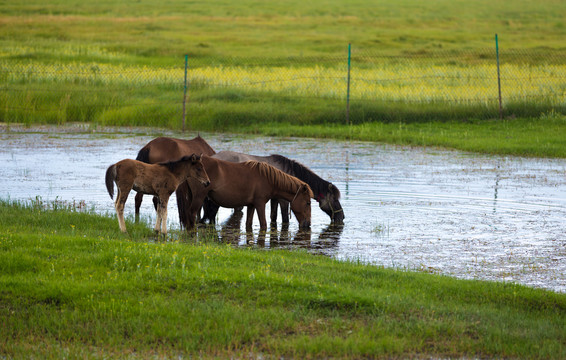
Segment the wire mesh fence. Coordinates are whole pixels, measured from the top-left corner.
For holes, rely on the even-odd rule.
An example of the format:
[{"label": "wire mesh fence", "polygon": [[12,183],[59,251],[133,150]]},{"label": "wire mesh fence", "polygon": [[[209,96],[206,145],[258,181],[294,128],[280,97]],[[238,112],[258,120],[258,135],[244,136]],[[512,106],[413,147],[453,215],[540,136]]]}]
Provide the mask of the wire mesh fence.
[{"label": "wire mesh fence", "polygon": [[[560,56],[553,56],[553,51],[525,50],[501,51],[499,69],[495,49],[407,53],[402,56],[384,56],[377,52],[353,49],[350,56],[345,52],[344,56],[269,58],[240,58],[226,57],[205,62],[188,59],[187,68],[181,59],[178,66],[169,68],[109,63],[46,63],[34,59],[0,60],[0,120],[4,122],[45,123],[61,123],[71,121],[84,121],[116,125],[154,125],[180,127],[185,102],[188,122],[194,124],[232,125],[240,121],[286,121],[292,123],[358,123],[370,121],[408,121],[497,118],[502,116],[538,116],[547,112],[566,113],[566,61]],[[346,112],[349,103],[350,113]]]}]

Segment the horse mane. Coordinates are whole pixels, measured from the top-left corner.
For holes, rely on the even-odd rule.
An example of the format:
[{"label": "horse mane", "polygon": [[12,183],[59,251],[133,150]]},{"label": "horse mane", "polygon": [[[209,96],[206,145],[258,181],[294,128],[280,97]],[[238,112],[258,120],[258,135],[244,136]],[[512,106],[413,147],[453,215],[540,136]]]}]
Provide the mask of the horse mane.
[{"label": "horse mane", "polygon": [[[261,175],[266,177],[272,184],[286,191],[291,192],[296,192],[300,186],[305,185],[309,185],[301,180],[278,169],[277,169],[270,165],[265,163],[252,160],[250,160],[243,163],[242,164],[258,171]],[[314,198],[313,190],[308,186],[309,192],[309,197]]]},{"label": "horse mane", "polygon": [[[192,156],[196,155],[197,154],[193,154],[191,155],[186,155],[179,159],[166,162],[157,163],[159,164],[159,165],[167,167],[169,170],[173,170],[183,162],[192,161]],[[197,156],[197,160],[200,159],[200,156]]]},{"label": "horse mane", "polygon": [[339,199],[341,195],[339,189],[335,186],[329,187],[331,183],[323,179],[307,167],[305,165],[281,155],[276,154],[272,154],[271,158],[280,165],[284,172],[290,174],[307,183],[316,194],[325,193],[331,191],[336,199]]}]

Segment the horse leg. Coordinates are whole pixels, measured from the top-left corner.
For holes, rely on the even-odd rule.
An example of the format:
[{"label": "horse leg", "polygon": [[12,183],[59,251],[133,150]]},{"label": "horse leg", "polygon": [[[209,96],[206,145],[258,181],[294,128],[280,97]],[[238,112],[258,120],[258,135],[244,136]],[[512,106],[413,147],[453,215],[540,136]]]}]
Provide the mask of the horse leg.
[{"label": "horse leg", "polygon": [[164,234],[168,233],[167,232],[167,217],[168,197],[164,196],[159,199],[161,199],[160,203],[161,217],[161,232]]},{"label": "horse leg", "polygon": [[204,212],[203,216],[200,220],[199,222],[201,223],[205,223],[208,218],[209,223],[211,224],[215,224],[215,220],[219,207],[219,206],[210,199],[208,197],[204,199],[203,206],[203,212]]},{"label": "horse leg", "polygon": [[124,216],[124,211],[125,203],[129,194],[131,187],[126,187],[120,188],[118,185],[118,191],[115,202],[115,207],[117,214],[120,229],[122,232],[126,232],[126,228]]},{"label": "horse leg", "polygon": [[135,222],[138,223],[139,221],[141,204],[143,199],[143,193],[139,192],[137,192],[135,198]]},{"label": "horse leg", "polygon": [[257,206],[256,207],[260,224],[260,230],[262,231],[266,231],[267,229],[267,225],[265,211],[265,202],[263,205]]},{"label": "horse leg", "polygon": [[283,223],[289,223],[290,217],[290,216],[289,210],[290,204],[288,201],[281,199],[280,198],[279,202],[281,210],[282,222]]},{"label": "horse leg", "polygon": [[197,213],[200,213],[201,208],[204,200],[199,196],[195,196],[197,197],[192,197],[191,201],[185,205],[187,207],[179,207],[179,214],[181,219],[181,223],[186,229],[188,231],[194,228],[197,220]]},{"label": "horse leg", "polygon": [[[154,227],[154,231],[157,232],[159,232],[160,231],[162,215],[162,212],[160,204],[159,198],[155,197],[153,199],[156,209],[156,223]],[[157,198],[157,202],[155,201],[156,199]]]},{"label": "horse leg", "polygon": [[247,208],[246,226],[246,230],[251,230],[252,228],[253,221],[253,217],[255,209],[253,205],[248,205]]},{"label": "horse leg", "polygon": [[278,204],[278,200],[276,199],[272,199],[270,200],[271,214],[270,212],[271,223],[276,223],[277,221]]},{"label": "horse leg", "polygon": [[[195,225],[196,212],[200,210],[201,203],[197,203],[201,201],[198,192],[193,195],[193,193],[187,181],[180,184],[176,190],[177,206],[181,228],[184,228],[188,230],[192,229]],[[198,205],[198,208],[194,209],[197,205]]]}]

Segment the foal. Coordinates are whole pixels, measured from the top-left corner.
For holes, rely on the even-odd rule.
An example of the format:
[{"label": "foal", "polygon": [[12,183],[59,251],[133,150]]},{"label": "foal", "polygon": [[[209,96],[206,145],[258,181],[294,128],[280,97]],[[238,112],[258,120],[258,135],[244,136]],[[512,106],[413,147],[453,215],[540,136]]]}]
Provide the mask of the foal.
[{"label": "foal", "polygon": [[201,157],[193,154],[174,161],[156,164],[147,164],[140,161],[129,159],[122,160],[110,166],[106,173],[106,186],[109,194],[112,199],[114,190],[113,183],[115,182],[118,190],[115,202],[115,206],[121,231],[126,233],[126,228],[123,214],[125,202],[132,188],[139,193],[154,195],[158,198],[157,213],[157,219],[154,231],[166,233],[167,206],[170,195],[174,192],[181,183],[191,178],[198,180],[205,187],[209,185],[210,181],[201,161]]}]

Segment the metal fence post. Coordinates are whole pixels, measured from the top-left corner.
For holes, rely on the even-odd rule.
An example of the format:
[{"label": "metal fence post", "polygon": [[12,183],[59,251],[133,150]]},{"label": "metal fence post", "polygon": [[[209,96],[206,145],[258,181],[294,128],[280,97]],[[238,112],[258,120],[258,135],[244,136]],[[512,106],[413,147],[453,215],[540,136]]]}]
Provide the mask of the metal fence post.
[{"label": "metal fence post", "polygon": [[348,48],[348,64],[347,85],[347,94],[346,115],[346,121],[349,126],[350,123],[350,82],[351,76],[350,78],[351,60],[351,43],[349,43]]},{"label": "metal fence post", "polygon": [[188,86],[187,85],[187,77],[188,59],[188,55],[189,54],[185,55],[185,59],[184,78],[184,92],[183,101],[182,122],[182,130],[184,133],[185,129],[186,109],[186,103]]},{"label": "metal fence post", "polygon": [[497,66],[497,70],[498,90],[499,110],[500,119],[503,119],[502,101],[501,90],[500,69],[499,55],[498,40],[498,36],[499,35],[495,34],[496,55]]}]

